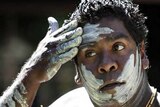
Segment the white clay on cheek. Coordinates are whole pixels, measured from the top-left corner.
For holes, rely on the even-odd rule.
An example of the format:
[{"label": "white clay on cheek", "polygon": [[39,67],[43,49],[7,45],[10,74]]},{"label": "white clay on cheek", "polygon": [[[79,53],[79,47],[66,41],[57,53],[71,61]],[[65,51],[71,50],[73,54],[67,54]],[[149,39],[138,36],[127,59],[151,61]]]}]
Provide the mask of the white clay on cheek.
[{"label": "white clay on cheek", "polygon": [[82,63],[81,68],[81,74],[82,80],[86,89],[89,94],[91,98],[97,105],[101,106],[105,105],[109,104],[108,105],[112,104],[113,101],[118,102],[118,103],[123,105],[125,103],[135,94],[141,82],[143,77],[143,73],[141,71],[141,63],[140,56],[137,49],[136,55],[136,59],[134,54],[131,54],[125,65],[123,70],[121,74],[117,80],[115,81],[126,81],[126,84],[119,86],[114,89],[115,91],[114,95],[111,94],[106,92],[102,92],[98,91],[98,89],[104,82],[103,80],[97,79],[95,77],[92,73],[91,71],[87,70],[85,66]]},{"label": "white clay on cheek", "polygon": [[122,73],[117,80],[118,81],[126,81],[126,84],[121,86],[122,87],[116,87],[116,91],[117,91],[115,95],[114,99],[118,100],[118,102],[123,104],[129,100],[137,91],[137,90],[140,85],[140,84],[143,80],[143,72],[141,72],[141,60],[139,52],[138,54],[138,50],[137,48],[136,54],[136,58],[134,58],[135,55],[133,54],[131,55],[124,68],[122,72]]},{"label": "white clay on cheek", "polygon": [[87,70],[85,66],[82,64],[81,65],[81,78],[85,87],[91,98],[96,104],[102,106],[104,102],[105,102],[107,101],[103,99],[110,99],[112,98],[112,94],[107,94],[107,95],[103,93],[102,93],[98,90],[100,86],[104,84],[104,81],[100,79],[96,79],[94,75],[93,75],[91,71]]},{"label": "white clay on cheek", "polygon": [[86,71],[82,73],[84,74],[83,75],[85,79],[85,83],[86,81],[87,85],[91,86],[89,87],[92,88],[96,90],[98,90],[100,86],[104,84],[104,81],[99,79],[96,79],[94,75],[93,75],[91,71],[87,70],[83,64],[81,66],[82,71]]},{"label": "white clay on cheek", "polygon": [[82,40],[83,38],[82,44],[86,43],[91,42],[99,41],[100,40],[99,36],[102,34],[110,34],[115,31],[110,28],[106,27],[99,27],[99,24],[88,24],[84,26],[83,31]]}]

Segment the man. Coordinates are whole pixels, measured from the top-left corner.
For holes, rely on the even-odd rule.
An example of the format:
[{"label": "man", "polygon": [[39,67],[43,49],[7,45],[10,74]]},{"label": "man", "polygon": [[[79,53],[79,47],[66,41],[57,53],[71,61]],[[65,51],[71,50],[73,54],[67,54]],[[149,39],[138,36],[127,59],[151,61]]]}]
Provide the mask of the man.
[{"label": "man", "polygon": [[57,73],[61,65],[74,58],[77,73],[75,80],[77,84],[82,84],[84,87],[76,89],[68,93],[49,106],[52,107],[59,107],[63,106],[68,107],[123,107],[160,107],[159,103],[160,99],[156,89],[150,86],[147,79],[146,70],[149,66],[149,62],[145,50],[146,38],[148,31],[145,25],[145,17],[139,11],[138,5],[133,4],[131,1],[123,0],[86,0],[81,2],[76,10],[72,15],[70,19],[66,21],[62,27],[57,30],[58,26],[57,21],[53,18],[49,18],[50,27],[45,38],[41,41],[36,50],[31,57],[23,67],[20,73],[15,81],[8,90],[5,91],[0,100],[0,105],[6,107],[17,107],[21,106],[26,107],[31,106],[40,84],[49,80]]}]

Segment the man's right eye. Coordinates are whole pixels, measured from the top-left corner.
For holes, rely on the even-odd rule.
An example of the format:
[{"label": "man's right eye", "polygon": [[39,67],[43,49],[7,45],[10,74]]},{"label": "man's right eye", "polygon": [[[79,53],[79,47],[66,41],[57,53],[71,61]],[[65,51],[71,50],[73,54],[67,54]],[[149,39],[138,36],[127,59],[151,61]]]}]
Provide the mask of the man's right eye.
[{"label": "man's right eye", "polygon": [[86,51],[85,54],[86,59],[88,57],[92,57],[96,55],[96,52],[92,51]]}]

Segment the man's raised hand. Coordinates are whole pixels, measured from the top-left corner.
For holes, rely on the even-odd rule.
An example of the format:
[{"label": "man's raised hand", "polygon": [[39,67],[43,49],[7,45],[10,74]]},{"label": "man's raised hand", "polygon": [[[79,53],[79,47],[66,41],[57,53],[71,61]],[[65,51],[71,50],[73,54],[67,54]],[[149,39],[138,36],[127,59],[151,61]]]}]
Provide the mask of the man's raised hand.
[{"label": "man's raised hand", "polygon": [[82,36],[81,38],[82,32],[83,32],[81,27],[77,27],[78,23],[76,20],[74,20],[65,25],[58,29],[58,23],[54,18],[50,17],[48,19],[49,25],[49,29],[45,37],[44,38],[39,44],[36,50],[30,59],[28,63],[28,67],[31,67],[37,80],[40,82],[42,82],[50,80],[57,72],[60,69],[61,65],[69,61],[73,58],[75,57],[78,52],[78,48],[77,48],[80,44],[82,40]]}]

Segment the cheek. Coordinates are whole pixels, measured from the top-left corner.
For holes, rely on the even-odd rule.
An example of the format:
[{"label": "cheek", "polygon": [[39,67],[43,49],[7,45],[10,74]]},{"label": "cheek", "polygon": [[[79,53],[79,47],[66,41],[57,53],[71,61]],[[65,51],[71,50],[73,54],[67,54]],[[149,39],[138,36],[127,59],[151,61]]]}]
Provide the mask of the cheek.
[{"label": "cheek", "polygon": [[83,64],[86,68],[86,69],[91,71],[92,73],[92,74],[96,75],[97,73],[98,68],[100,64],[101,63],[100,58],[94,58],[90,59],[89,60],[87,59],[86,61],[86,59],[81,62],[81,64]]},{"label": "cheek", "polygon": [[114,57],[117,62],[116,63],[118,64],[118,68],[119,70],[123,70],[124,67],[130,57],[131,54],[133,54],[133,51],[129,50],[127,51],[123,54],[114,56]]},{"label": "cheek", "polygon": [[[84,65],[86,69],[90,71],[91,72],[93,73],[91,74],[96,74],[96,71],[98,67],[98,65],[99,64],[95,63],[90,64],[92,63],[87,63],[87,61],[85,61],[78,64],[78,65],[81,69],[81,65]],[[82,73],[82,68],[81,71]]]},{"label": "cheek", "polygon": [[80,54],[80,52],[77,56],[77,61],[76,61],[79,67],[80,67],[82,63],[88,70],[89,70],[93,71],[97,69],[100,62],[100,59],[102,59],[98,56],[87,58],[83,55]]},{"label": "cheek", "polygon": [[[128,55],[124,55],[124,56],[117,57],[118,70],[119,69],[121,69],[122,70],[126,63],[129,57],[126,56]],[[115,58],[116,58],[116,57],[115,56]]]}]

